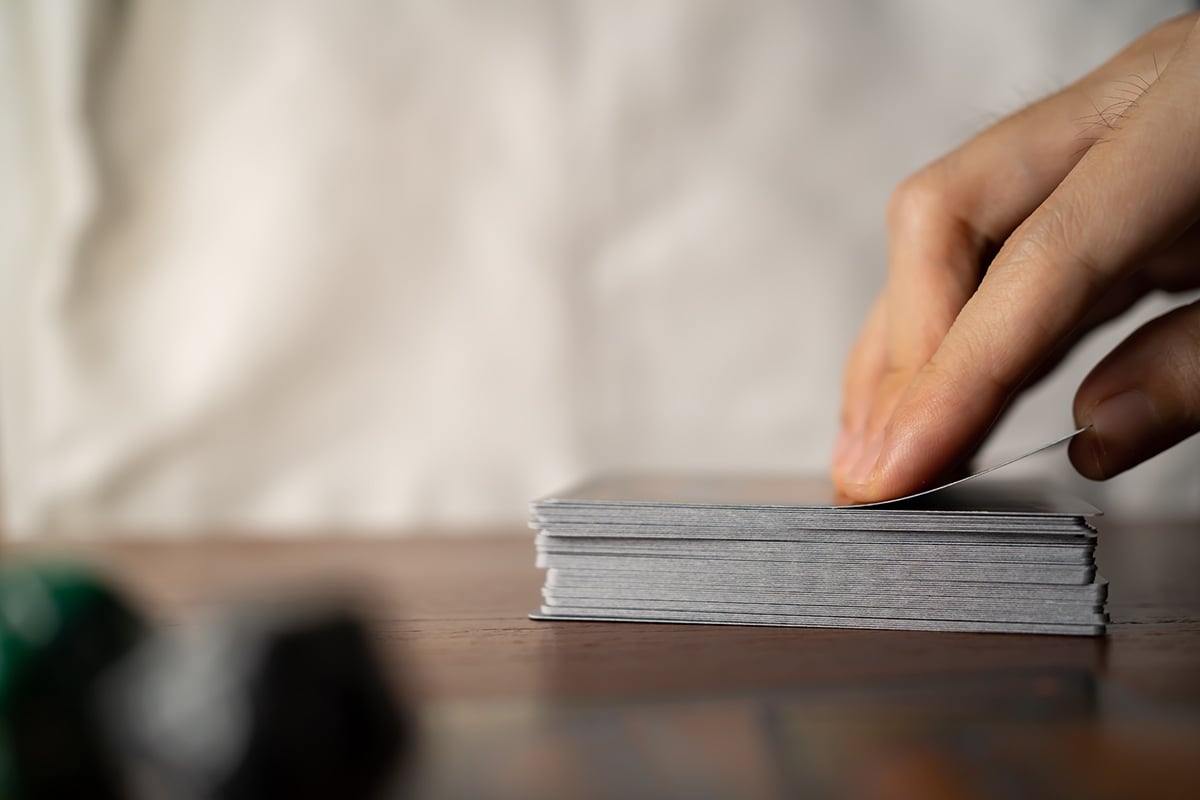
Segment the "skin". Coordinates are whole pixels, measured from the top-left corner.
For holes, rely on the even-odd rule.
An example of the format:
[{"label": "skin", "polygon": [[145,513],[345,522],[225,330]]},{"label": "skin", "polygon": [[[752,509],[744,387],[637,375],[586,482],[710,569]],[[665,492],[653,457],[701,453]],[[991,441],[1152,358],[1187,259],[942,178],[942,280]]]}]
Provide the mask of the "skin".
[{"label": "skin", "polygon": [[[1200,289],[1200,34],[1195,13],[1165,23],[1074,84],[1006,118],[900,184],[888,208],[889,276],[849,357],[845,374],[841,429],[831,470],[836,487],[851,501],[870,502],[907,494],[962,468],[1016,395],[1045,375],[1086,332],[1126,311],[1149,292]],[[1098,481],[1117,474],[1200,431],[1200,302],[1182,306],[1140,328],[1101,361],[1079,387],[1073,407],[1077,424],[1094,426],[1071,442],[1070,458],[1081,474]]]}]

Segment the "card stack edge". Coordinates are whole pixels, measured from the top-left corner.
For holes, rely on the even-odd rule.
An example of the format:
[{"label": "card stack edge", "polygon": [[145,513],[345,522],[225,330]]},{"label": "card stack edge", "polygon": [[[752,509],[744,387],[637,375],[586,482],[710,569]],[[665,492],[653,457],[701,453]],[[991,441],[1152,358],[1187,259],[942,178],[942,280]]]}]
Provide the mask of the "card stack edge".
[{"label": "card stack edge", "polygon": [[[857,528],[829,528],[830,520],[846,523],[844,509],[564,501],[551,498],[531,504],[530,527],[537,530],[538,565],[547,569],[542,606],[529,617],[540,620],[591,621],[1047,634],[1097,636],[1105,634],[1107,582],[1094,568],[1095,529],[1081,514],[1033,514],[873,509],[855,511]],[[992,545],[1002,545],[1012,561],[939,558],[936,548],[980,557]],[[804,593],[779,587],[779,575],[826,578]],[[570,591],[566,583],[610,580],[611,606],[600,589]],[[1037,594],[1078,587],[1088,597],[1038,600]],[[960,600],[963,619],[956,618],[952,601],[939,611],[928,601],[948,593]],[[855,593],[876,591],[877,605],[835,602]],[[911,558],[869,557],[873,550],[897,544]],[[741,543],[734,558],[705,552],[724,541]],[[1053,577],[1054,582],[984,580],[992,569],[992,577]],[[679,587],[678,601],[667,599],[671,593],[644,589],[660,577],[659,587]],[[889,593],[889,586],[909,592],[916,583],[928,588],[925,595]],[[719,585],[718,599],[702,599],[693,592]],[[697,568],[691,586],[678,570],[692,562]],[[758,578],[734,589],[729,577]],[[1002,611],[1006,590],[1015,597],[1008,612]],[[805,546],[819,557],[805,558]],[[1038,561],[1038,552],[1055,558]],[[1037,608],[1050,612],[1038,620]],[[1043,621],[1055,616],[1071,622]],[[858,581],[837,581],[858,574]],[[838,541],[849,533],[855,541]]]}]

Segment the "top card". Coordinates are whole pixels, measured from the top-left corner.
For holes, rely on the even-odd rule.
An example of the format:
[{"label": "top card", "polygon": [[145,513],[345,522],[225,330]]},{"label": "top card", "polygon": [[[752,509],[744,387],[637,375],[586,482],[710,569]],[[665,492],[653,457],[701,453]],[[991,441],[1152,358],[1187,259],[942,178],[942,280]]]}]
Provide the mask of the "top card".
[{"label": "top card", "polygon": [[766,508],[837,510],[852,513],[861,509],[887,511],[1094,516],[1100,511],[1081,499],[1048,487],[1042,482],[1016,481],[990,476],[993,472],[1029,456],[1063,444],[1080,433],[1082,429],[1017,457],[978,471],[964,478],[893,500],[870,504],[848,505],[839,502],[829,477],[770,475],[747,476],[709,475],[618,475],[592,480],[560,494],[539,501],[539,505],[570,504],[681,506],[687,507]]},{"label": "top card", "polygon": [[1076,497],[1049,488],[1040,482],[1006,480],[1001,478],[982,479],[968,484],[957,484],[917,496],[881,504],[861,505],[836,505],[834,488],[827,478],[791,476],[655,475],[617,475],[591,480],[565,492],[543,499],[539,504],[577,504],[806,509],[854,513],[858,510],[909,512],[985,513],[994,514],[1092,516],[1100,513],[1095,507]]}]

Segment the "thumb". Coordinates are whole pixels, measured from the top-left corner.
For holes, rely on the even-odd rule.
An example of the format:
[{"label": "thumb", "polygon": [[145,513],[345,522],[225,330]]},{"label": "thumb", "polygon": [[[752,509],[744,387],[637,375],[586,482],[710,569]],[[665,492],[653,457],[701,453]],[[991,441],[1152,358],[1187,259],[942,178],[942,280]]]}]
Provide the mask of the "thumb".
[{"label": "thumb", "polygon": [[1077,393],[1074,406],[1077,424],[1093,426],[1070,443],[1070,459],[1081,474],[1096,481],[1109,478],[1130,468],[1200,431],[1200,300],[1158,317],[1137,330],[1100,362],[1086,378]]}]

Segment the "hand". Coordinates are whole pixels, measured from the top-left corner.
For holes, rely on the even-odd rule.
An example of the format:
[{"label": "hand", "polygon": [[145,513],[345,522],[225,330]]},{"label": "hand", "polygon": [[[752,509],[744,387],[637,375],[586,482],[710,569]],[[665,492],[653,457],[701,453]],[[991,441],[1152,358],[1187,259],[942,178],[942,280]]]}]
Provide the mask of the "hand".
[{"label": "hand", "polygon": [[[832,471],[837,489],[858,502],[901,496],[960,466],[977,449],[1014,396],[1042,376],[1090,329],[1120,314],[1152,290],[1183,291],[1200,285],[1200,34],[1193,14],[1157,27],[1081,81],[1009,117],[902,183],[889,205],[889,275],[850,356],[845,377],[842,425]],[[1139,329],[1097,365],[1078,390],[1074,406],[1076,422],[1094,426],[1071,443],[1071,462],[1086,476],[1098,480],[1118,474],[1200,430],[1200,302],[1177,309]]]}]

